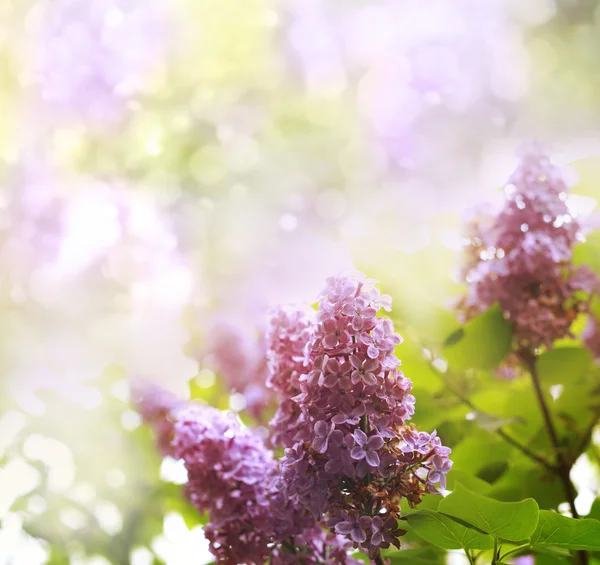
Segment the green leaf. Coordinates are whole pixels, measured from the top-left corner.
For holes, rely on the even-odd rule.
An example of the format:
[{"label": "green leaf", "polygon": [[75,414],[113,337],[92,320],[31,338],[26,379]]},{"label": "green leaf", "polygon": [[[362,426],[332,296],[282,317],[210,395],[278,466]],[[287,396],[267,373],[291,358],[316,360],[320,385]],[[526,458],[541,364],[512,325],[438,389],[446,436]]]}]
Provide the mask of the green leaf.
[{"label": "green leaf", "polygon": [[434,511],[428,510],[423,510],[416,513],[406,516],[408,522],[414,532],[425,540],[443,549],[489,549],[493,547],[493,541],[492,537],[469,528],[444,515]]},{"label": "green leaf", "polygon": [[445,340],[443,345],[446,346],[451,346],[459,342],[464,336],[465,332],[464,328],[461,327],[451,333]]},{"label": "green leaf", "polygon": [[539,510],[537,502],[531,498],[518,502],[502,502],[471,492],[458,483],[457,488],[439,504],[439,511],[443,513],[472,525],[482,531],[509,541],[519,541],[527,539],[532,535],[537,526]]},{"label": "green leaf", "polygon": [[585,376],[592,364],[592,357],[589,350],[577,347],[564,347],[553,349],[542,354],[537,358],[536,365],[542,382],[549,385],[560,384],[564,384],[568,382],[573,382]]},{"label": "green leaf", "polygon": [[516,456],[511,458],[510,466],[494,484],[489,493],[482,493],[497,500],[509,502],[519,501],[529,497],[535,499],[541,509],[555,508],[563,499],[563,494],[561,482],[555,475],[550,473],[540,465],[523,456]]},{"label": "green leaf", "polygon": [[540,512],[538,525],[531,539],[532,546],[552,546],[572,550],[600,550],[600,521],[592,519],[575,519],[566,517],[550,511],[542,510]]},{"label": "green leaf", "polygon": [[587,518],[592,518],[598,520],[600,520],[600,499],[596,499],[593,503],[591,507],[590,511],[586,517]]},{"label": "green leaf", "polygon": [[510,349],[512,341],[512,327],[504,318],[498,306],[494,306],[482,314],[463,325],[464,335],[458,340],[459,330],[452,333],[446,340],[446,345],[443,349],[443,354],[451,367],[456,369],[465,370],[472,368],[486,370],[494,370],[504,358]]}]

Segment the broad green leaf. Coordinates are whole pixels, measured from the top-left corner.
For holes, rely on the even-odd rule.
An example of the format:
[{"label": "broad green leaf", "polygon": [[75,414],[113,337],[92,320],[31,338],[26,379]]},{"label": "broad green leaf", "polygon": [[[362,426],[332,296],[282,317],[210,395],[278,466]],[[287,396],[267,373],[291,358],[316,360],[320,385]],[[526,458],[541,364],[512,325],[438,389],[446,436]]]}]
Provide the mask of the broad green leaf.
[{"label": "broad green leaf", "polygon": [[560,384],[564,384],[578,380],[584,376],[589,371],[592,361],[591,353],[586,349],[575,347],[554,348],[554,349],[546,352],[539,356],[536,362],[539,375],[542,382],[549,385]]},{"label": "broad green leaf", "polygon": [[406,516],[408,522],[412,530],[425,540],[443,549],[489,549],[493,547],[493,538],[490,536],[469,528],[438,512],[427,510],[423,510],[416,513]]},{"label": "broad green leaf", "polygon": [[452,368],[463,370],[472,368],[486,370],[495,369],[504,358],[510,349],[512,341],[512,327],[504,318],[498,306],[494,306],[487,311],[463,325],[464,334],[460,338],[460,332],[456,331],[446,339],[447,344],[443,349],[443,354]]},{"label": "broad green leaf", "polygon": [[537,526],[539,509],[536,501],[530,498],[519,502],[502,502],[471,492],[458,483],[457,488],[446,498],[440,504],[438,508],[440,512],[468,523],[482,531],[509,541],[519,541],[527,539],[532,535]]},{"label": "broad green leaf", "polygon": [[540,512],[538,525],[531,538],[531,542],[533,547],[541,545],[552,546],[572,550],[600,550],[600,521],[592,519],[581,519],[577,520],[560,515],[554,512],[544,510]]}]

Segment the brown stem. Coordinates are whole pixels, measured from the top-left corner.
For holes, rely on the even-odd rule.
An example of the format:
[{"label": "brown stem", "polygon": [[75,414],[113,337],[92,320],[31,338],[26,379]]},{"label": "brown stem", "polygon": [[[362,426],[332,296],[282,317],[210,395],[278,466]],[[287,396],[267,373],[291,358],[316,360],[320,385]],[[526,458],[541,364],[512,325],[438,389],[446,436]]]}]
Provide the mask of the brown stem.
[{"label": "brown stem", "polygon": [[378,550],[373,559],[373,562],[377,565],[385,565],[385,562],[379,550]]},{"label": "brown stem", "polygon": [[535,356],[531,355],[524,355],[523,357],[529,371],[536,396],[544,421],[546,429],[555,453],[556,461],[556,472],[563,483],[564,490],[574,519],[579,517],[574,503],[575,495],[575,490],[570,480],[569,473],[570,469],[564,457],[560,441],[553,422],[551,414],[543,394],[535,361]]},{"label": "brown stem", "polygon": [[[570,479],[570,467],[565,459],[559,438],[554,425],[550,411],[543,394],[535,361],[535,355],[528,351],[521,353],[521,356],[529,371],[536,396],[544,421],[546,429],[555,453],[556,461],[556,474],[562,482],[565,495],[567,499],[573,518],[578,519],[579,515],[575,506],[575,501],[576,493],[573,485]],[[576,551],[577,561],[582,565],[587,565],[588,561],[588,554],[584,551]]]},{"label": "brown stem", "polygon": [[554,473],[557,471],[556,467],[534,452],[504,431],[502,428],[498,428],[496,432],[502,439],[516,448],[531,459],[539,463],[543,466],[548,470]]}]

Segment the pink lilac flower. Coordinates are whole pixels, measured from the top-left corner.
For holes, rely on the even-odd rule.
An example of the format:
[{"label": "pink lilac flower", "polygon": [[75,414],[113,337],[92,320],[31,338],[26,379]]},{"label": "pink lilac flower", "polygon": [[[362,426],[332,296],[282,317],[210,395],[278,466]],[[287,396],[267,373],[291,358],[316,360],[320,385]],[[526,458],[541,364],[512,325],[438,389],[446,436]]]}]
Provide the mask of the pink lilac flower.
[{"label": "pink lilac flower", "polygon": [[273,527],[269,502],[271,494],[269,485],[276,472],[276,463],[271,452],[265,448],[260,439],[252,431],[242,427],[235,415],[223,413],[210,407],[191,405],[178,409],[174,415],[175,423],[174,447],[176,456],[184,461],[188,473],[187,494],[191,501],[201,513],[208,512],[210,522],[206,529],[206,535],[210,542],[212,551],[221,563],[263,563],[268,557],[268,548]]},{"label": "pink lilac flower", "polygon": [[160,430],[169,429],[169,445],[168,454],[183,460],[188,474],[187,495],[199,512],[208,514],[209,521],[204,530],[217,563],[228,565],[243,563],[261,565],[266,561],[282,564],[318,564],[339,563],[343,565],[355,565],[360,563],[348,555],[351,545],[344,538],[324,532],[306,510],[284,497],[278,486],[280,475],[277,462],[272,453],[254,431],[243,426],[235,414],[222,412],[211,407],[183,402],[164,390],[144,383],[137,383],[134,389],[135,402],[145,420]]},{"label": "pink lilac flower", "polygon": [[303,427],[301,423],[303,416],[298,404],[292,399],[301,392],[299,379],[305,371],[304,358],[304,350],[310,338],[314,323],[315,312],[307,308],[280,307],[274,309],[269,313],[266,332],[268,374],[267,379],[267,385],[279,394],[279,407],[270,423],[273,432],[271,440],[274,444],[291,447],[298,432]]},{"label": "pink lilac flower", "polygon": [[467,261],[463,274],[468,287],[468,294],[459,302],[459,308],[467,319],[486,310],[495,303],[499,304],[505,318],[512,323],[517,347],[537,348],[543,345],[550,348],[554,340],[569,336],[571,324],[579,312],[587,311],[591,295],[600,289],[598,278],[586,267],[576,267],[571,264],[573,248],[578,239],[580,225],[567,206],[568,187],[558,168],[553,165],[537,146],[533,144],[523,152],[519,166],[511,176],[505,188],[506,198],[503,208],[494,217],[492,222],[488,216],[475,230],[471,224],[470,233],[476,233],[467,250]]},{"label": "pink lilac flower", "polygon": [[316,520],[325,523],[331,531],[343,535],[374,557],[380,550],[399,543],[398,537],[403,533],[396,527],[400,500],[405,497],[414,507],[424,492],[436,492],[445,486],[445,476],[452,464],[448,457],[450,450],[442,445],[436,434],[420,433],[406,422],[414,412],[414,397],[410,394],[411,384],[399,369],[400,362],[395,355],[395,347],[402,341],[390,320],[375,316],[380,309],[391,307],[389,297],[380,295],[373,281],[360,276],[339,276],[330,278],[320,298],[316,323],[306,344],[304,364],[296,367],[295,386],[287,391],[296,410],[294,445],[287,448],[281,463],[279,485],[286,499],[293,500],[310,511]]}]

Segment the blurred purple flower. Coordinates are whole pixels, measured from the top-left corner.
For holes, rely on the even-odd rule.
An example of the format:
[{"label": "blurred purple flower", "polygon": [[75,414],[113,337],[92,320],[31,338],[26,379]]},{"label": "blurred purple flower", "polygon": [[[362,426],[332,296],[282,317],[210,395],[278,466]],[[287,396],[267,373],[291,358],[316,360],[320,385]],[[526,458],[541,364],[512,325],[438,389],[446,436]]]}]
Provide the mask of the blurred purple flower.
[{"label": "blurred purple flower", "polygon": [[468,285],[468,295],[461,300],[459,307],[468,318],[484,311],[497,302],[514,329],[514,340],[520,346],[534,349],[542,345],[550,348],[554,340],[570,335],[570,327],[577,314],[588,309],[591,296],[600,291],[600,282],[594,273],[585,266],[576,267],[570,263],[574,247],[581,227],[567,205],[568,187],[559,169],[553,165],[536,144],[527,147],[522,153],[520,163],[505,187],[506,198],[503,208],[492,218],[486,217],[484,222],[468,229],[471,236],[466,254],[466,264],[463,274]]},{"label": "blurred purple flower", "polygon": [[58,115],[75,116],[91,123],[113,122],[123,115],[128,101],[144,92],[153,71],[159,69],[167,47],[168,20],[167,5],[161,2],[149,3],[137,0],[46,0],[36,5],[31,34],[34,80],[39,86],[42,101],[49,106],[48,116],[58,111]]}]

